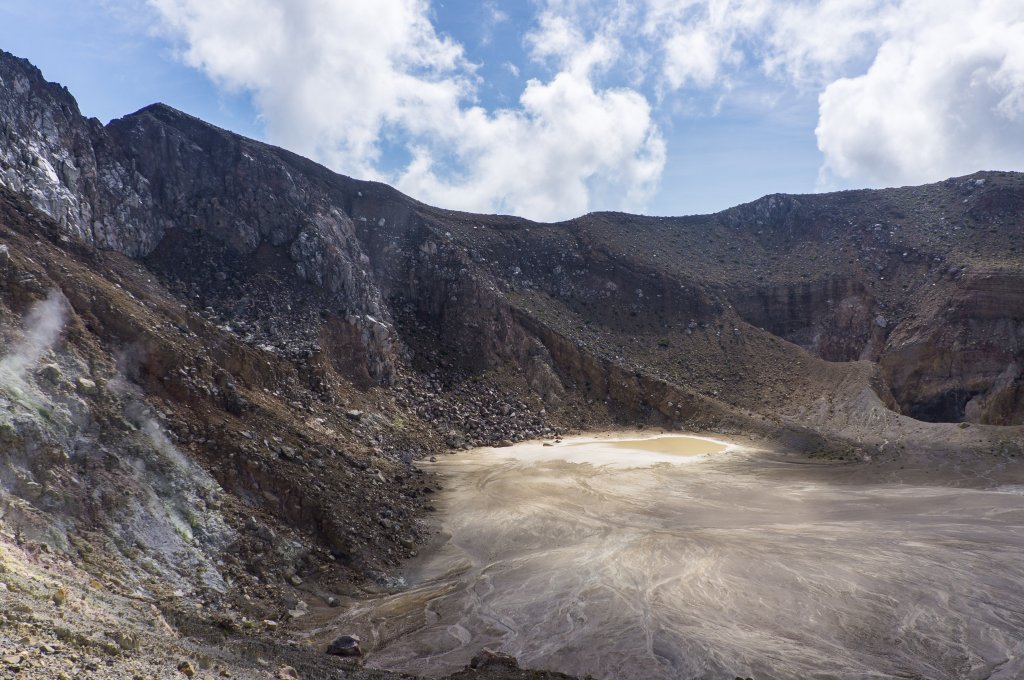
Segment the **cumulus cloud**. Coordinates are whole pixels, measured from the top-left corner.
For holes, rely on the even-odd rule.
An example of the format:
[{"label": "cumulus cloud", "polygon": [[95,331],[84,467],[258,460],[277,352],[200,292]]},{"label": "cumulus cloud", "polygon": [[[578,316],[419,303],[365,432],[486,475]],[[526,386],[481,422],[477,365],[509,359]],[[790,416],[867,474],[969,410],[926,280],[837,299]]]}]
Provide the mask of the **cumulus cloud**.
[{"label": "cumulus cloud", "polygon": [[500,111],[491,116],[477,108],[456,119],[444,135],[461,160],[464,176],[450,182],[435,170],[431,149],[420,149],[398,183],[413,194],[431,196],[442,205],[456,205],[478,210],[494,209],[522,214],[561,217],[575,216],[587,210],[595,190],[606,196],[619,192],[619,203],[626,207],[642,205],[658,182],[665,159],[665,144],[651,122],[651,108],[643,97],[630,89],[596,91],[586,74],[571,70],[560,73],[549,83],[530,80],[520,100],[523,109]]},{"label": "cumulus cloud", "polygon": [[[517,108],[486,110],[475,101],[478,78],[461,45],[434,30],[427,0],[254,0],[213,3],[206,0],[149,0],[171,33],[183,41],[182,58],[226,88],[250,92],[265,121],[268,139],[321,161],[344,173],[393,182],[418,198],[453,208],[512,212],[539,219],[560,219],[590,209],[596,191],[604,190],[605,207],[638,208],[654,190],[664,164],[664,144],[645,97],[635,90],[598,87],[593,76],[595,66],[608,58],[608,44],[570,35],[581,54],[561,61],[562,68],[548,81],[528,80]],[[412,160],[398,171],[383,171],[382,143],[404,147]],[[608,206],[607,197],[621,197]]]},{"label": "cumulus cloud", "polygon": [[[452,208],[516,213],[543,220],[568,217],[595,208],[641,209],[657,188],[666,160],[666,143],[658,123],[694,110],[693,100],[706,102],[712,116],[727,96],[758,103],[773,100],[781,92],[819,99],[816,139],[822,155],[820,186],[925,182],[980,169],[1024,168],[1024,4],[1019,0],[713,0],[535,0],[536,18],[522,44],[532,69],[550,75],[526,80],[514,107],[489,109],[480,103],[481,70],[469,60],[460,43],[438,32],[431,20],[429,0],[229,0],[148,0],[182,46],[181,58],[227,88],[249,92],[264,119],[267,138],[348,174],[391,182],[420,199]],[[494,1],[484,3],[486,31],[509,21]],[[519,68],[503,54],[498,64],[518,79]]]},{"label": "cumulus cloud", "polygon": [[380,153],[379,142],[384,129],[426,113],[428,120],[417,119],[424,126],[440,111],[449,111],[472,89],[461,46],[436,33],[428,18],[426,3],[418,0],[381,0],[374,2],[315,0],[247,0],[243,2],[209,2],[205,0],[149,0],[174,34],[184,39],[183,60],[228,89],[250,91],[266,123],[269,139],[354,174],[373,177]]},{"label": "cumulus cloud", "polygon": [[743,62],[743,53],[739,45],[747,33],[754,33],[762,24],[769,7],[767,0],[737,0],[731,3],[718,0],[647,0],[639,33],[653,42],[655,51],[660,54],[662,83],[673,91],[692,85],[701,88],[728,85],[729,77],[728,70],[740,67]]},{"label": "cumulus cloud", "polygon": [[947,3],[946,11],[937,16],[931,3],[907,2],[865,74],[837,80],[826,87],[820,96],[820,117],[816,132],[819,146],[824,155],[823,181],[827,183],[831,177],[854,178],[876,184],[918,183],[985,169],[1024,168],[1024,5],[1014,0],[985,0],[981,2]]},{"label": "cumulus cloud", "polygon": [[[822,156],[821,187],[840,181],[875,185],[926,182],[982,169],[1024,168],[1024,3],[1016,0],[804,0],[645,0],[619,32],[657,55],[656,86],[663,93],[698,90],[727,93],[757,72],[771,84],[802,92],[819,92],[819,120],[815,132]],[[548,0],[548,6],[559,7],[561,43],[571,50],[575,27],[591,23],[598,8],[584,0]]]}]

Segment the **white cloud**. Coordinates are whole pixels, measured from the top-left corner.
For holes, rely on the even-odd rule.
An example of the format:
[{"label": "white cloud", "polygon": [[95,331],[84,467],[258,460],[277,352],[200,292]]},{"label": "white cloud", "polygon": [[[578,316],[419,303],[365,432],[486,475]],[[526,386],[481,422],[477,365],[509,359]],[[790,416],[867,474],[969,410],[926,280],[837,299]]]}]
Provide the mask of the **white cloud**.
[{"label": "white cloud", "polygon": [[816,131],[819,147],[824,154],[823,183],[835,177],[881,184],[904,184],[925,182],[984,169],[1024,169],[1024,5],[1016,0],[985,0],[978,2],[947,3],[944,13],[936,14],[932,3],[906,2],[896,23],[865,74],[839,80],[827,86],[820,96],[820,120]]},{"label": "white cloud", "polygon": [[496,3],[492,1],[484,2],[484,6],[487,11],[489,23],[492,25],[497,25],[506,21],[509,19],[509,15],[498,7]]},{"label": "white cloud", "polygon": [[691,85],[706,88],[728,83],[733,73],[743,69],[758,69],[801,85],[814,85],[824,79],[833,78],[836,72],[869,49],[872,36],[885,21],[886,13],[896,0],[819,0],[812,2],[801,0],[646,0],[640,34],[658,43],[662,59],[661,76],[670,89],[676,90]]},{"label": "white cloud", "polygon": [[718,78],[721,64],[726,61],[731,51],[730,47],[726,42],[718,40],[705,28],[698,27],[676,32],[664,42],[665,60],[665,76],[672,89],[679,89],[691,82],[701,87],[708,87]]},{"label": "white cloud", "polygon": [[764,23],[765,44],[762,50],[763,67],[768,73],[787,78],[799,86],[818,87],[836,78],[857,59],[862,59],[878,47],[878,42],[887,25],[894,20],[894,13],[899,9],[899,0],[824,0],[808,3],[776,0],[766,7],[760,18]]},{"label": "white cloud", "polygon": [[542,62],[551,59],[565,61],[584,51],[587,46],[587,41],[581,29],[572,18],[549,11],[545,11],[539,15],[537,28],[528,34],[525,39],[530,49],[531,56],[535,61]]},{"label": "white cloud", "polygon": [[438,107],[451,107],[472,88],[461,47],[448,39],[438,36],[427,18],[426,3],[420,0],[381,0],[373,3],[320,0],[237,0],[211,3],[205,0],[150,0],[175,34],[185,39],[183,59],[229,89],[250,91],[266,122],[270,140],[358,175],[374,176],[379,154],[378,144],[382,129]]},{"label": "white cloud", "polygon": [[509,15],[498,7],[493,0],[489,0],[483,4],[482,8],[485,12],[485,17],[481,31],[480,43],[485,46],[490,44],[493,39],[495,29],[501,24],[509,20]]},{"label": "white cloud", "polygon": [[[781,86],[799,92],[820,92],[817,140],[822,155],[822,187],[838,181],[876,185],[925,182],[984,169],[1024,169],[1024,3],[1019,0],[643,0],[639,13],[624,16],[630,19],[604,40],[622,40],[621,52],[649,50],[658,57],[654,85],[664,98],[675,92],[737,93],[737,83],[750,82],[758,72],[769,80],[762,87]],[[558,7],[558,24],[551,27],[548,52],[578,52],[578,27],[592,24],[602,9],[585,0],[548,0],[547,13]],[[712,114],[722,98],[707,97]]]},{"label": "white cloud", "polygon": [[[539,219],[565,218],[591,208],[598,190],[604,207],[639,208],[656,187],[665,159],[664,144],[644,96],[633,90],[598,87],[593,78],[594,69],[614,58],[616,45],[599,37],[589,40],[565,26],[552,25],[536,55],[558,60],[560,70],[548,81],[529,80],[516,109],[486,110],[475,104],[477,77],[460,44],[437,33],[430,20],[428,0],[230,0],[149,0],[173,35],[185,42],[181,58],[227,88],[249,91],[266,122],[268,139],[353,175],[391,181],[418,198],[452,208],[507,211]],[[412,163],[394,175],[382,172],[381,142],[386,137],[408,148]]]},{"label": "white cloud", "polygon": [[647,0],[638,32],[653,43],[660,54],[662,85],[672,92],[693,85],[698,88],[722,87],[727,89],[730,84],[730,72],[743,66],[744,56],[739,44],[746,36],[754,34],[762,28],[770,6],[770,0]]},{"label": "white cloud", "polygon": [[657,185],[665,159],[665,145],[652,123],[650,107],[642,96],[631,90],[595,90],[587,75],[574,71],[562,71],[549,83],[530,80],[521,98],[521,111],[500,111],[492,116],[476,108],[459,118],[446,140],[463,162],[464,177],[450,182],[437,172],[429,150],[419,153],[398,184],[412,194],[433,196],[443,205],[460,205],[472,210],[498,209],[532,215],[575,216],[589,209],[593,192],[621,194],[617,202],[626,209],[640,207]]},{"label": "white cloud", "polygon": [[[985,168],[1024,169],[1024,1],[1012,0],[537,0],[535,24],[522,41],[528,58],[551,76],[528,80],[512,108],[488,109],[480,105],[481,77],[457,41],[438,33],[431,21],[429,0],[221,0],[150,0],[173,35],[183,41],[182,58],[226,87],[250,92],[267,125],[267,138],[352,175],[389,181],[420,199],[458,209],[511,212],[542,219],[565,218],[596,207],[640,209],[656,189],[666,160],[666,145],[656,121],[697,112],[714,115],[723,101],[763,102],[771,97],[819,95],[819,118],[815,133],[822,156],[822,185],[918,183]],[[388,171],[382,141],[405,148],[411,159],[404,167]],[[496,3],[482,4],[491,26],[509,21]],[[518,79],[519,68],[503,54],[501,66]],[[752,112],[771,105],[745,104]]]}]

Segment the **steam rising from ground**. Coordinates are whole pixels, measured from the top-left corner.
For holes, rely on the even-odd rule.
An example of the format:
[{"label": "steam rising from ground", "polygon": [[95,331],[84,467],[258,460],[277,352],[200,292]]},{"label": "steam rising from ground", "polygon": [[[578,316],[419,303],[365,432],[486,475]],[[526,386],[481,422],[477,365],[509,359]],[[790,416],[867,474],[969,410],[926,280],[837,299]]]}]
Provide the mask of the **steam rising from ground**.
[{"label": "steam rising from ground", "polygon": [[24,331],[21,339],[10,352],[0,359],[0,379],[23,382],[26,372],[36,365],[48,350],[53,348],[63,328],[66,319],[69,302],[59,290],[52,290],[45,300],[34,305],[24,320]]},{"label": "steam rising from ground", "polygon": [[[63,530],[81,518],[75,514],[47,521],[43,508],[53,513],[62,501],[96,489],[110,531],[125,544],[144,546],[147,574],[160,573],[186,591],[199,583],[218,592],[226,587],[213,562],[234,535],[220,514],[207,506],[221,494],[215,479],[180,452],[145,401],[142,390],[123,377],[104,380],[90,378],[89,362],[70,346],[60,353],[61,369],[46,373],[47,354],[56,347],[71,306],[59,290],[54,290],[24,316],[23,330],[0,362],[0,499],[9,492],[37,503],[41,493],[48,504],[32,516],[34,537],[63,547]],[[77,475],[61,474],[61,466],[75,458],[107,455],[117,470],[80,468]],[[143,352],[134,344],[121,353],[118,364],[122,376],[135,374]],[[131,426],[102,434],[96,416],[102,412],[124,418]],[[102,388],[114,399],[96,399],[81,391],[65,389],[76,379],[96,396]],[[35,490],[26,497],[27,483]],[[54,454],[41,458],[41,450]]]}]

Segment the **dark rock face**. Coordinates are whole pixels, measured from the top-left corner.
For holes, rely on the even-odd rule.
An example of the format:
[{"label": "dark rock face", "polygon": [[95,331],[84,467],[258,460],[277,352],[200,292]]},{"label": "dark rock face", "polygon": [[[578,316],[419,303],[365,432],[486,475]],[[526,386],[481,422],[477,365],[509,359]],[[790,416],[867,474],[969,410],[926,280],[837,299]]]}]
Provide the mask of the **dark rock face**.
[{"label": "dark rock face", "polygon": [[[495,445],[625,424],[764,436],[785,447],[853,460],[907,450],[1024,456],[1024,175],[985,172],[923,187],[796,197],[775,195],[714,215],[670,219],[598,212],[556,225],[431,208],[380,184],[347,179],[291,153],[226,132],[159,104],[104,125],[82,117],[72,97],[25,62],[0,51],[0,371],[18,378],[0,380],[0,522],[24,537],[117,573],[128,594],[169,588],[209,603],[219,629],[231,631],[260,620],[271,634],[282,611],[304,616],[299,606],[278,607],[292,587],[347,594],[352,581],[370,580],[387,589],[401,584],[388,575],[428,539],[424,517],[439,486],[415,461],[454,448]],[[62,298],[63,331],[25,365],[7,358],[26,336],[34,311]],[[500,654],[467,675],[535,678]],[[357,652],[350,639],[336,649]]]},{"label": "dark rock face", "polygon": [[0,53],[0,138],[3,142],[0,152],[0,183],[29,196],[34,205],[53,218],[71,234],[102,247],[111,248],[135,256],[149,252],[162,237],[167,221],[152,210],[152,198],[148,181],[136,171],[133,160],[111,141],[98,121],[83,118],[72,96],[63,88],[46,82],[36,67],[6,53]]},{"label": "dark rock face", "polygon": [[[1010,424],[1022,423],[1020,316],[1023,184],[1019,175],[990,173],[919,188],[800,197],[775,195],[711,216],[660,219],[601,212],[551,226],[508,217],[471,215],[427,207],[383,185],[344,178],[294,154],[226,132],[163,105],[154,105],[103,126],[82,117],[70,95],[24,61],[0,55],[0,179],[84,241],[144,260],[181,299],[256,349],[297,361],[313,362],[365,388],[396,383],[409,367],[454,378],[512,369],[544,405],[556,409],[582,395],[612,418],[664,417],[670,422],[697,422],[706,413],[764,412],[765,390],[787,390],[786,373],[765,369],[763,349],[780,338],[827,362],[875,361],[883,369],[876,390],[884,402],[920,420]],[[641,391],[650,377],[675,387],[673,405],[659,408]],[[650,373],[627,390],[608,379],[618,372]],[[711,364],[720,351],[733,363],[729,379]],[[745,365],[721,338],[724,333],[746,351]],[[651,357],[636,343],[660,347]]]},{"label": "dark rock face", "polygon": [[749,322],[808,349],[818,356],[829,361],[877,360],[885,341],[888,323],[878,306],[878,302],[860,280],[838,277],[820,281],[759,287],[734,297],[738,313]]},{"label": "dark rock face", "polygon": [[958,277],[954,285],[931,298],[918,317],[896,329],[890,341],[892,349],[880,360],[894,394],[908,415],[931,422],[967,422],[1003,425],[1024,424],[1024,377],[1022,355],[1024,344],[1024,275],[1020,272],[981,269]]},{"label": "dark rock face", "polygon": [[360,640],[357,636],[343,635],[334,640],[327,648],[326,653],[330,655],[345,657],[357,657],[362,655],[362,651],[360,647]]},{"label": "dark rock face", "polygon": [[[191,234],[220,245],[239,263],[249,262],[260,249],[277,249],[291,261],[289,276],[311,284],[322,293],[324,307],[337,318],[336,331],[364,355],[364,365],[351,369],[376,381],[389,381],[393,376],[396,346],[390,327],[390,312],[367,269],[367,258],[356,235],[353,220],[343,208],[353,184],[297,156],[226,133],[165,106],[156,105],[109,124],[108,135],[135,160],[140,173],[152,180],[154,214],[168,217],[179,239]],[[157,248],[145,253],[158,262],[163,253]],[[172,254],[169,271],[174,272],[176,263]]]},{"label": "dark rock face", "polygon": [[232,135],[162,105],[154,105],[103,127],[97,121],[84,119],[67,90],[46,82],[32,65],[4,53],[0,57],[0,135],[0,183],[27,194],[32,202],[75,236],[93,244],[135,257],[152,255],[170,233],[200,234],[226,246],[241,259],[251,255],[262,245],[285,248],[294,265],[294,274],[324,290],[351,329],[346,331],[367,350],[368,372],[374,379],[389,380],[393,369],[394,340],[387,331],[388,311],[368,275],[351,218],[342,210],[341,178],[294,155]]}]

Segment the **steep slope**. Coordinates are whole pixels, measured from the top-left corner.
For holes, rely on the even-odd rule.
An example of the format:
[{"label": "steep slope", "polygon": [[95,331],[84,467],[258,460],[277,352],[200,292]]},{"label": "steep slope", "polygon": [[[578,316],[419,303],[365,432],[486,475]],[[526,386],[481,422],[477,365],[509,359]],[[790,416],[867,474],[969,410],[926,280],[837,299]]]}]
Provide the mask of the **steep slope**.
[{"label": "steep slope", "polygon": [[556,225],[428,207],[384,185],[346,178],[283,150],[226,132],[160,104],[103,125],[81,115],[72,97],[25,61],[0,54],[0,208],[0,328],[5,340],[0,378],[0,532],[22,552],[49,550],[104,580],[105,593],[155,605],[175,630],[207,640],[247,633],[272,645],[303,617],[298,602],[325,603],[335,594],[398,585],[390,575],[430,534],[422,519],[437,485],[414,462],[449,448],[506,442],[622,423],[739,433],[821,456],[845,459],[1024,454],[1024,175],[985,172],[924,187],[805,196],[772,196],[715,215],[667,219],[598,212]]},{"label": "steep slope", "polygon": [[[336,316],[330,339],[348,374],[364,384],[389,382],[416,342],[402,337],[394,315],[410,311],[456,355],[473,358],[471,368],[514,362],[557,392],[549,361],[528,360],[543,350],[513,332],[507,317],[487,325],[475,304],[496,312],[510,291],[525,298],[539,293],[613,334],[652,329],[706,322],[727,313],[832,362],[866,360],[879,363],[898,410],[930,421],[1021,424],[1020,310],[1012,303],[994,309],[985,299],[1020,301],[1023,194],[1021,177],[1007,173],[980,175],[922,188],[801,197],[774,196],[710,217],[661,219],[597,213],[560,225],[538,225],[515,219],[464,215],[428,208],[382,185],[343,178],[290,153],[232,135],[158,104],[102,128],[82,118],[65,90],[46,84],[34,68],[7,56],[5,70],[8,185],[29,192],[36,205],[94,244],[147,260],[166,276],[177,277],[178,293],[195,300],[223,270],[181,265],[190,252],[220,249],[240,263],[276,256],[291,276],[315,284]],[[254,339],[289,344],[291,351],[308,352],[316,343],[311,337],[283,339],[253,332]],[[712,376],[680,375],[673,382],[703,388],[716,384]],[[738,404],[749,409],[773,393],[766,387]],[[480,298],[463,305],[458,293]],[[239,316],[213,304],[220,315]]]},{"label": "steep slope", "polygon": [[[363,390],[316,365],[252,347],[181,303],[141,263],[69,238],[61,227],[29,205],[25,198],[0,187],[0,324],[4,350],[0,360],[0,647],[6,670],[116,678],[173,673],[182,660],[198,660],[248,678],[287,663],[307,677],[335,677],[347,667],[340,659],[292,650],[285,642],[310,607],[325,607],[342,596],[401,585],[391,574],[430,534],[422,518],[439,486],[412,461],[445,448],[440,436],[412,407],[418,400],[427,418],[442,407],[440,399],[424,400],[401,386]],[[450,410],[484,407],[515,414],[521,405],[482,386],[473,394],[461,392],[442,406]],[[421,377],[416,394],[438,394],[441,384]]]}]

